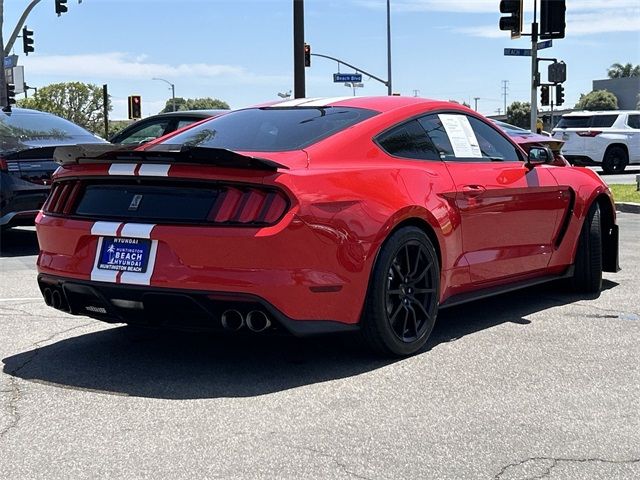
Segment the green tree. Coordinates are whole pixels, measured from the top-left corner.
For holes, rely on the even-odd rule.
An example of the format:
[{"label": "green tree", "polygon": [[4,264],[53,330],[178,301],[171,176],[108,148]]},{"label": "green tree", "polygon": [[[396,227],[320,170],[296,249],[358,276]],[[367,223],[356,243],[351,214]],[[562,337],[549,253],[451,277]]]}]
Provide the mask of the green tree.
[{"label": "green tree", "polygon": [[507,107],[507,122],[513,125],[518,126],[522,128],[529,129],[530,125],[531,107],[529,102],[522,102],[516,101]]},{"label": "green tree", "polygon": [[640,65],[633,66],[630,62],[624,65],[618,63],[614,63],[607,71],[608,76],[612,79],[617,78],[636,77],[640,77]]},{"label": "green tree", "polygon": [[590,110],[594,111],[599,110],[618,110],[618,101],[616,96],[612,93],[606,90],[596,90],[598,91],[593,91],[587,94],[581,94],[579,101],[574,108],[581,110]]},{"label": "green tree", "polygon": [[[103,90],[100,86],[78,82],[69,82],[65,83],[58,83],[39,88],[35,95],[27,99],[18,100],[18,106],[52,113],[66,119],[95,133],[104,134]],[[111,102],[108,98],[108,112],[112,109]]]},{"label": "green tree", "polygon": [[[176,97],[175,100],[176,111],[213,109],[230,109],[229,105],[225,102],[221,100],[208,97],[191,99],[187,99],[180,97]],[[168,99],[165,106],[160,113],[170,112],[174,111],[173,107],[174,99]]]}]

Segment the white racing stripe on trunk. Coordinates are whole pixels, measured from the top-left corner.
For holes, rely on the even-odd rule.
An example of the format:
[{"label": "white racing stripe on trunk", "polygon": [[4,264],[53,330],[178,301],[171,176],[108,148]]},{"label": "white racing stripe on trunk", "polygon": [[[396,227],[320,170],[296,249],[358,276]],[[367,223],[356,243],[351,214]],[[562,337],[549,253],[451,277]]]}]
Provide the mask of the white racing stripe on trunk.
[{"label": "white racing stripe on trunk", "polygon": [[120,227],[121,223],[113,222],[99,222],[94,223],[91,230],[91,235],[104,236],[110,236],[115,237],[117,233],[118,228]]},{"label": "white racing stripe on trunk", "polygon": [[142,164],[138,172],[138,176],[160,176],[167,177],[171,165],[155,164]]},{"label": "white racing stripe on trunk", "polygon": [[156,258],[158,241],[153,239],[152,241],[146,273],[125,272],[124,271],[120,277],[120,284],[150,285],[150,280],[154,270]]},{"label": "white racing stripe on trunk", "polygon": [[[97,245],[93,269],[91,273],[91,280],[104,282],[115,283],[117,277],[118,271],[104,270],[98,268],[99,259],[103,241],[103,237],[100,237]],[[105,222],[97,222],[100,223],[107,223]]]},{"label": "white racing stripe on trunk", "polygon": [[117,175],[132,176],[134,175],[137,164],[117,164],[115,163],[110,166],[108,173],[110,175]]},{"label": "white racing stripe on trunk", "polygon": [[154,224],[148,224],[126,223],[122,229],[119,237],[140,238],[149,239],[151,232],[156,225]]}]

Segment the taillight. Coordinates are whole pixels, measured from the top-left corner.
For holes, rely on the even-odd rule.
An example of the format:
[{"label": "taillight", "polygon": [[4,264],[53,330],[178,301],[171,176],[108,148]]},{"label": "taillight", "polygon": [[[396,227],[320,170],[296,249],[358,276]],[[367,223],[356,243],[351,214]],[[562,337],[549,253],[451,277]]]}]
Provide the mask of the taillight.
[{"label": "taillight", "polygon": [[262,190],[254,188],[242,189],[234,187],[228,187],[220,193],[208,216],[208,220],[215,223],[246,224],[271,224],[279,220],[286,211],[288,203],[286,198],[282,193],[275,191]]},{"label": "taillight", "polygon": [[72,213],[72,210],[78,199],[82,189],[82,183],[78,181],[68,181],[66,182],[57,182],[53,184],[48,198],[42,208],[45,213],[64,214]]},{"label": "taillight", "polygon": [[591,130],[587,131],[582,131],[576,132],[578,136],[583,137],[595,137],[603,132],[601,131],[596,131]]},{"label": "taillight", "polygon": [[1,157],[0,158],[0,171],[5,172],[5,173],[8,172],[8,165],[5,159]]}]

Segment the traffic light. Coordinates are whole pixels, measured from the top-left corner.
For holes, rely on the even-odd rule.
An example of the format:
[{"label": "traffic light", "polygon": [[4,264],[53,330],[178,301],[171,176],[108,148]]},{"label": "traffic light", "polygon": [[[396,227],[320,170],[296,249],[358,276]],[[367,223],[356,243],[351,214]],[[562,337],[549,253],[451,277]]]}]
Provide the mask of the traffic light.
[{"label": "traffic light", "polygon": [[310,67],[311,65],[311,46],[305,42],[304,47],[304,63],[305,67]]},{"label": "traffic light", "polygon": [[66,13],[68,10],[67,4],[67,0],[55,0],[55,12],[59,17],[62,13]]},{"label": "traffic light", "polygon": [[511,31],[511,39],[515,39],[520,38],[523,28],[523,0],[500,0],[500,12],[510,14],[510,16],[504,16],[500,18],[499,25],[500,30],[507,30]]},{"label": "traffic light", "polygon": [[556,98],[556,102],[555,102],[557,106],[561,106],[564,102],[564,87],[561,85],[557,85],[556,88],[555,94]]},{"label": "traffic light", "polygon": [[27,29],[26,25],[22,30],[23,52],[28,56],[29,52],[34,52],[34,46],[33,31]]},{"label": "traffic light", "polygon": [[541,105],[544,106],[548,106],[549,104],[549,88],[551,88],[547,85],[543,85],[541,88]]},{"label": "traffic light", "polygon": [[541,0],[540,34],[539,35],[540,39],[557,39],[565,37],[565,33],[566,23],[565,19],[566,15],[566,0]]},{"label": "traffic light", "polygon": [[10,83],[6,83],[7,106],[3,108],[7,111],[11,111],[11,106],[16,103],[15,94],[15,85]]},{"label": "traffic light", "polygon": [[142,118],[141,107],[141,97],[138,95],[133,95],[128,97],[128,119],[138,119]]}]

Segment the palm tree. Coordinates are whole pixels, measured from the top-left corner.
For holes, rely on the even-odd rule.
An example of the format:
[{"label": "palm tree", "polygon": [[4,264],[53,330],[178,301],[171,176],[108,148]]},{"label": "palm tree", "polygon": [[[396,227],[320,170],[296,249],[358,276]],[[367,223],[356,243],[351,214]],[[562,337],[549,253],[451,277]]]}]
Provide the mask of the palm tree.
[{"label": "palm tree", "polygon": [[609,78],[640,77],[640,65],[636,65],[635,67],[630,63],[623,65],[619,63],[614,63],[607,71]]}]

